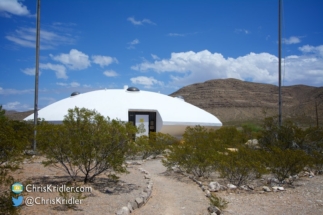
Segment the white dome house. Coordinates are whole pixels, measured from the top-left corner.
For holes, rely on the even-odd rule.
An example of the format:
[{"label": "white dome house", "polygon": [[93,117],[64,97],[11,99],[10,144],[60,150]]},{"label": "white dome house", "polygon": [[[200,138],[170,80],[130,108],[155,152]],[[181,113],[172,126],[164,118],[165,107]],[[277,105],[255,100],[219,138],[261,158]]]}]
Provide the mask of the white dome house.
[{"label": "white dome house", "polygon": [[[110,89],[93,91],[82,94],[75,92],[69,97],[54,103],[38,111],[38,117],[43,118],[47,121],[53,123],[62,123],[64,116],[68,113],[68,109],[72,109],[76,107],[95,110],[105,117],[107,116],[111,119],[118,119],[126,122],[131,121],[137,126],[141,123],[143,123],[147,132],[143,133],[147,135],[151,132],[159,132],[166,133],[178,137],[182,136],[187,126],[192,126],[199,125],[210,128],[222,127],[222,124],[218,118],[211,114],[195,106],[184,101],[184,99],[179,97],[172,97],[154,92],[142,91],[135,87],[130,87],[126,89]],[[33,114],[24,119],[27,120],[34,120]]]}]

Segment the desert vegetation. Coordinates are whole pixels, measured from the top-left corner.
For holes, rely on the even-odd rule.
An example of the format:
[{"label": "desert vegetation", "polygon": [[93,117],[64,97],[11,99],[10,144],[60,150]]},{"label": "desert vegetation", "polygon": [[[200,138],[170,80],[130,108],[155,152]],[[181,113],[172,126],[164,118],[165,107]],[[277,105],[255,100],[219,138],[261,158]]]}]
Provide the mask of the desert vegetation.
[{"label": "desert vegetation", "polygon": [[[64,171],[70,178],[72,182],[93,183],[96,177],[103,173],[108,173],[112,177],[117,178],[115,174],[126,172],[126,160],[140,157],[140,159],[153,158],[162,153],[164,157],[162,163],[170,170],[175,168],[183,172],[189,173],[198,178],[206,178],[215,173],[232,184],[239,186],[243,185],[265,174],[272,174],[281,183],[293,184],[293,177],[306,168],[318,173],[323,172],[323,127],[302,128],[290,121],[285,120],[283,125],[279,127],[276,118],[266,118],[261,127],[251,124],[242,124],[239,128],[230,126],[224,126],[216,130],[209,130],[200,126],[188,127],[180,141],[169,135],[160,133],[150,133],[149,137],[145,136],[135,137],[138,132],[142,132],[141,128],[137,128],[132,124],[102,116],[95,111],[77,107],[69,110],[62,124],[53,124],[40,120],[37,126],[37,153],[45,158],[44,165],[51,165]],[[19,209],[12,206],[11,197],[15,195],[10,190],[10,185],[16,180],[9,174],[16,169],[26,157],[25,152],[31,148],[34,126],[29,122],[25,122],[10,120],[4,116],[4,111],[0,107],[0,210],[5,214],[17,214]],[[214,196],[210,199],[213,205],[219,204],[224,208],[227,202]]]},{"label": "desert vegetation", "polygon": [[11,198],[17,196],[10,189],[10,185],[14,183],[15,179],[9,174],[18,168],[25,156],[24,151],[30,147],[30,142],[32,138],[33,130],[33,126],[29,122],[25,122],[9,120],[5,115],[4,116],[5,112],[0,105],[0,214],[18,214],[20,208],[13,207]]},{"label": "desert vegetation", "polygon": [[[197,177],[208,177],[211,172],[217,172],[230,183],[239,186],[245,184],[249,181],[261,177],[264,173],[272,174],[282,183],[288,183],[292,184],[293,180],[286,180],[302,171],[304,168],[308,168],[319,173],[322,171],[322,163],[323,155],[322,151],[323,135],[323,129],[319,127],[303,129],[299,127],[293,122],[287,121],[283,125],[279,127],[276,118],[265,118],[262,128],[248,124],[241,126],[240,130],[234,127],[223,127],[217,130],[208,130],[202,127],[198,126],[186,129],[182,142],[175,143],[169,147],[169,151],[165,156],[163,164],[170,169],[176,167],[181,171],[190,173]],[[257,139],[257,144],[247,144],[249,139],[253,139]]]}]

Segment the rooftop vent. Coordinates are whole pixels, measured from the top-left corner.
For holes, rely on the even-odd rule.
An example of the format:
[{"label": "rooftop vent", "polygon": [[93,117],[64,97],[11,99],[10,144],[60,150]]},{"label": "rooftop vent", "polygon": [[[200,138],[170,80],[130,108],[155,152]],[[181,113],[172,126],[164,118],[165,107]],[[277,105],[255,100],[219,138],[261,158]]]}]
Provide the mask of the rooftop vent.
[{"label": "rooftop vent", "polygon": [[80,94],[80,92],[74,92],[71,94],[71,96],[75,96]]},{"label": "rooftop vent", "polygon": [[134,87],[128,87],[127,90],[129,92],[139,92],[140,90],[138,88]]}]

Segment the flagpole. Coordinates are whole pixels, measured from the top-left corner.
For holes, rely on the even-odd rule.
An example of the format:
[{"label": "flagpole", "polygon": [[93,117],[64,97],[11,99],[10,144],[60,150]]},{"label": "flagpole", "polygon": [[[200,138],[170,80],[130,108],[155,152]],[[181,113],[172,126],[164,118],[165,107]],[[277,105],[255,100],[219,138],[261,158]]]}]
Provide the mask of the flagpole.
[{"label": "flagpole", "polygon": [[35,75],[35,87],[34,106],[34,136],[33,147],[33,151],[36,152],[36,137],[37,133],[36,129],[38,118],[38,95],[39,77],[39,58],[40,40],[40,0],[37,0],[37,13],[36,32],[36,56]]},{"label": "flagpole", "polygon": [[279,127],[281,126],[282,122],[282,106],[281,89],[281,0],[279,0],[279,9],[278,14],[279,12],[278,27],[278,55],[279,61],[278,65],[279,79],[279,93],[278,91],[279,97],[279,117],[278,115],[279,121]]}]

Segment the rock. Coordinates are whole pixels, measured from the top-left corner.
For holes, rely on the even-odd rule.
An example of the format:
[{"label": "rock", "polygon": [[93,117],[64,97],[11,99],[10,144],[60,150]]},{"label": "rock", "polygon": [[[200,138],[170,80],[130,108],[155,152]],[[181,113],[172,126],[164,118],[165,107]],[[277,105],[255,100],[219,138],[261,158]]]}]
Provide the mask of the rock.
[{"label": "rock", "polygon": [[246,185],[242,185],[241,187],[240,185],[240,189],[248,191],[249,190],[251,189]]},{"label": "rock", "polygon": [[115,215],[129,215],[130,211],[129,211],[128,207],[123,207],[115,213],[117,214]]},{"label": "rock", "polygon": [[131,203],[129,201],[127,205],[127,206],[130,212],[131,214],[133,210],[134,210]]},{"label": "rock", "polygon": [[205,193],[206,197],[211,197],[211,194],[209,190],[206,190]]},{"label": "rock", "polygon": [[158,155],[157,154],[156,159],[164,158],[164,156],[162,155]]},{"label": "rock", "polygon": [[305,176],[309,176],[310,173],[307,171],[305,171],[303,175],[305,178]]},{"label": "rock", "polygon": [[140,195],[140,196],[145,204],[146,200],[147,202],[148,197],[148,193],[144,192],[143,191]]},{"label": "rock", "polygon": [[130,203],[133,209],[134,210],[138,208],[138,205],[136,201],[134,201]]},{"label": "rock", "polygon": [[250,190],[254,190],[255,189],[253,185],[247,185]]},{"label": "rock", "polygon": [[201,183],[203,182],[197,181],[196,182],[199,186],[200,188],[203,184]]},{"label": "rock", "polygon": [[299,176],[298,175],[294,175],[294,176],[289,177],[294,181],[299,179]]},{"label": "rock", "polygon": [[309,174],[310,177],[314,177],[315,175],[311,170]]},{"label": "rock", "polygon": [[280,183],[278,179],[274,178],[268,178],[267,180],[267,184],[271,184],[274,183],[279,184]]},{"label": "rock", "polygon": [[269,187],[265,186],[264,187],[263,185],[262,190],[266,192],[271,192],[271,189]]},{"label": "rock", "polygon": [[253,140],[248,140],[245,144],[249,146],[254,146],[252,147],[258,146],[258,140],[256,139],[251,139]]},{"label": "rock", "polygon": [[227,188],[230,189],[237,189],[237,186],[236,186],[232,184],[227,184]]},{"label": "rock", "polygon": [[142,165],[142,162],[135,161],[131,163],[133,164],[131,165]]},{"label": "rock", "polygon": [[25,155],[27,155],[31,156],[36,155],[36,152],[33,150],[25,150],[24,154],[25,152]]},{"label": "rock", "polygon": [[139,209],[144,203],[144,202],[143,198],[139,197],[135,199],[136,204],[137,203]]},{"label": "rock", "polygon": [[151,155],[150,156],[146,158],[146,160],[150,160],[155,158],[155,156]]},{"label": "rock", "polygon": [[204,191],[208,188],[207,187],[203,185],[204,186],[201,186],[202,191]]},{"label": "rock", "polygon": [[292,180],[288,178],[287,178],[285,179],[284,179],[283,183],[290,184],[292,183]]},{"label": "rock", "polygon": [[149,174],[145,174],[144,178],[146,179],[150,179],[151,178]]},{"label": "rock", "polygon": [[275,186],[271,188],[274,190],[272,191],[284,191],[284,187],[282,187]]},{"label": "rock", "polygon": [[211,206],[210,207],[209,205],[208,210],[211,214],[214,213],[218,215],[222,214],[221,213],[220,209],[213,205]]},{"label": "rock", "polygon": [[219,192],[217,191],[221,190],[221,185],[217,182],[210,182],[208,186],[209,187],[209,191],[214,192]]}]

